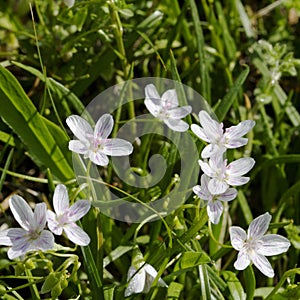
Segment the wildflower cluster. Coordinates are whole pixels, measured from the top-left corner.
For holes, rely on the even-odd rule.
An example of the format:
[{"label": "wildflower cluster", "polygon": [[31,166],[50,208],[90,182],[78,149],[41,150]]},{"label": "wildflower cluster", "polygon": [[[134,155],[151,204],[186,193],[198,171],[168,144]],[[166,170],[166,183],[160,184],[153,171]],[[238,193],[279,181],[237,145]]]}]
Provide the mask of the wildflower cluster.
[{"label": "wildflower cluster", "polygon": [[[223,202],[233,201],[237,195],[237,190],[230,186],[240,186],[246,184],[251,178],[243,176],[252,169],[255,163],[254,158],[241,158],[229,163],[224,157],[228,149],[238,148],[247,144],[248,139],[242,137],[246,134],[254,127],[255,122],[251,120],[244,121],[235,126],[223,130],[223,124],[213,120],[206,111],[200,111],[199,118],[201,126],[193,124],[191,126],[192,131],[201,139],[209,144],[202,150],[201,157],[205,160],[198,160],[199,164],[204,174],[201,177],[201,185],[194,186],[193,190],[196,195],[207,204],[207,211],[209,219],[213,224],[218,224],[223,211]],[[279,235],[275,234],[264,235],[268,229],[271,218],[268,212],[251,221],[247,235],[242,228],[232,225],[229,229],[232,246],[239,252],[238,257],[234,265],[237,270],[244,270],[251,262],[265,275],[269,277],[274,277],[274,272],[269,262],[264,256],[276,255],[287,251],[291,243],[285,238]]]},{"label": "wildflower cluster", "polygon": [[[226,151],[247,145],[248,139],[244,137],[254,126],[255,122],[251,120],[245,120],[235,126],[223,129],[223,124],[216,121],[203,109],[199,114],[200,126],[192,123],[191,128],[193,133],[207,144],[201,153],[201,158],[198,162],[203,173],[200,179],[200,185],[193,186],[193,191],[207,206],[207,213],[211,223],[218,224],[223,212],[223,202],[233,201],[238,196],[236,187],[246,184],[250,178],[245,176],[253,167],[255,163],[254,158],[244,157],[231,162],[226,159]],[[8,257],[12,259],[23,256],[27,253],[33,251],[46,251],[54,248],[54,235],[64,235],[76,245],[85,246],[91,242],[87,233],[75,223],[89,212],[91,205],[89,200],[79,200],[69,207],[69,198],[66,186],[59,184],[54,191],[53,202],[54,211],[47,209],[44,203],[36,205],[34,212],[25,200],[19,196],[12,196],[9,203],[13,215],[22,228],[11,228],[0,232],[0,244],[11,247],[8,251]],[[233,225],[229,229],[230,237],[233,248],[240,252],[234,266],[238,270],[242,270],[249,266],[251,262],[266,276],[273,277],[274,272],[266,256],[281,254],[289,249],[290,243],[287,239],[276,234],[266,234],[271,218],[268,212],[252,220],[247,233],[241,228]],[[106,166],[109,162],[108,156],[124,156],[132,154],[133,148],[131,143],[125,140],[117,138],[109,138],[114,126],[113,117],[109,114],[104,114],[97,121],[94,128],[82,117],[75,115],[69,116],[66,122],[76,139],[69,141],[69,150],[82,155],[98,166]],[[192,110],[191,106],[180,107],[175,88],[168,90],[160,96],[152,83],[145,87],[145,106],[154,117],[165,124],[171,129],[178,132],[186,132],[190,126],[183,120]],[[136,246],[134,250],[132,262],[127,274],[128,285],[125,291],[125,298],[135,293],[148,293],[158,273],[154,267],[144,261],[142,255]],[[169,287],[162,279],[158,278],[158,286]]]},{"label": "wildflower cluster", "polygon": [[231,201],[237,197],[237,190],[229,186],[240,186],[247,183],[250,178],[242,176],[252,169],[255,163],[254,158],[241,158],[228,164],[227,159],[224,159],[227,149],[233,149],[243,146],[247,144],[248,139],[242,137],[246,134],[254,127],[255,122],[251,120],[244,121],[235,126],[223,130],[223,124],[216,121],[205,111],[200,111],[199,118],[201,126],[192,123],[191,127],[192,131],[201,139],[209,144],[202,151],[201,156],[204,160],[198,161],[201,168],[204,173],[201,177],[201,185],[198,185],[193,188],[194,193],[202,200],[206,202],[208,215],[211,222],[214,224],[218,224],[223,211],[222,202],[226,202]]},{"label": "wildflower cluster", "polygon": [[[35,206],[34,213],[26,201],[21,197],[17,195],[12,196],[9,200],[9,205],[13,215],[22,228],[10,228],[0,232],[0,245],[9,246],[8,255],[9,259],[14,259],[18,257],[23,257],[26,253],[39,250],[44,251],[50,250],[54,248],[54,238],[53,233],[60,236],[64,232],[70,241],[78,245],[85,246],[89,244],[90,240],[89,236],[75,223],[87,213],[90,208],[90,202],[87,200],[79,200],[69,207],[69,199],[66,187],[60,183],[55,189],[53,198],[53,202],[55,213],[47,208],[45,203],[40,203]],[[46,229],[46,222],[50,231]]]}]

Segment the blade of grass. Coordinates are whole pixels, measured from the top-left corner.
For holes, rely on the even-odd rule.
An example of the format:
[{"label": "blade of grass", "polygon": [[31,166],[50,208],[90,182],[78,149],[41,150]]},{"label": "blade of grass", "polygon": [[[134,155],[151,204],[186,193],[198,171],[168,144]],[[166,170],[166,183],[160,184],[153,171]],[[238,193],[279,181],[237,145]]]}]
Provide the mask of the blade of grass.
[{"label": "blade of grass", "polygon": [[[64,135],[64,138],[58,145],[48,127],[50,123],[51,123],[51,131],[55,131],[56,133],[63,131],[56,125],[49,121],[45,122],[45,120],[38,112],[33,104],[28,97],[15,77],[7,70],[0,65],[0,103],[1,109],[0,114],[5,121],[19,136],[24,143],[28,148],[31,155],[37,164],[43,167],[49,167],[55,176],[57,176],[60,180],[65,181],[74,177],[71,167],[66,158],[64,153],[67,148],[67,137],[64,133],[60,133],[61,139]],[[63,142],[66,146],[62,149]]]},{"label": "blade of grass", "polygon": [[197,7],[195,2],[194,0],[190,0],[191,14],[192,14],[193,22],[195,28],[195,32],[197,45],[197,49],[199,57],[200,62],[199,66],[200,66],[201,88],[201,92],[203,96],[209,103],[210,104],[211,103],[210,90],[209,78],[208,69],[206,65],[205,52],[205,42],[201,25]]},{"label": "blade of grass", "polygon": [[218,104],[215,109],[215,113],[220,121],[224,121],[223,120],[236,99],[237,95],[246,79],[248,75],[250,70],[248,66],[244,66],[246,67],[246,69],[242,71],[233,85],[225,96]]}]

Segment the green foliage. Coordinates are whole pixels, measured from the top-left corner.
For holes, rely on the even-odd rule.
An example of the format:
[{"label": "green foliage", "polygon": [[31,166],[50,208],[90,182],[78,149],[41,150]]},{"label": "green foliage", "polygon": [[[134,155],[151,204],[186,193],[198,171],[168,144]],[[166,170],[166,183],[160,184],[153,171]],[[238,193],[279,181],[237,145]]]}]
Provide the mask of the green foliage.
[{"label": "green foliage", "polygon": [[[189,86],[202,95],[208,102],[206,109],[211,109],[226,128],[252,118],[257,124],[248,135],[249,143],[243,148],[229,151],[228,160],[251,156],[257,160],[248,184],[239,189],[238,196],[225,210],[220,225],[209,225],[205,206],[191,195],[184,204],[162,220],[138,225],[114,220],[102,215],[98,208],[106,196],[102,194],[91,201],[95,206],[82,221],[82,226],[92,239],[90,246],[73,248],[64,235],[59,237],[60,244],[51,252],[27,255],[24,261],[7,261],[6,248],[0,248],[0,299],[124,299],[128,271],[137,245],[145,262],[154,266],[159,273],[148,294],[134,295],[127,299],[252,299],[258,297],[265,299],[296,299],[300,297],[299,277],[300,171],[300,121],[299,72],[300,44],[297,38],[300,13],[299,1],[253,1],[185,0],[137,1],[75,0],[75,5],[69,9],[61,0],[36,0],[32,5],[33,15],[27,2],[10,0],[0,4],[0,146],[0,212],[1,230],[13,226],[7,201],[13,191],[25,194],[30,204],[45,202],[51,208],[54,185],[65,182],[74,201],[93,195],[93,183],[83,183],[77,187],[68,144],[70,134],[64,120],[71,114],[81,114],[88,103],[103,90],[128,79],[143,77],[171,78]],[[142,176],[148,175],[148,161],[152,154],[161,154],[169,164],[167,174],[159,184],[148,189],[136,188],[128,182],[119,179],[112,165],[100,169],[103,182],[123,200],[148,204],[176,189],[180,181],[187,189],[198,165],[191,166],[185,179],[177,175],[180,163],[177,148],[170,141],[158,136],[144,136],[136,143],[130,170]],[[237,254],[229,245],[228,226],[238,225],[244,228],[257,216],[267,211],[273,215],[270,230],[287,236],[293,245],[286,254],[270,259],[276,275],[272,280],[264,277],[254,268],[241,273],[232,266]],[[144,105],[131,102],[114,112],[115,132],[125,121],[145,113]],[[198,122],[196,111],[185,119],[189,124]],[[160,288],[157,283],[160,276],[167,282],[168,289]],[[200,153],[205,144],[193,137]],[[181,89],[179,97],[182,105],[188,104]],[[134,86],[126,85],[123,93],[134,90]],[[103,191],[96,186],[94,191]]]}]

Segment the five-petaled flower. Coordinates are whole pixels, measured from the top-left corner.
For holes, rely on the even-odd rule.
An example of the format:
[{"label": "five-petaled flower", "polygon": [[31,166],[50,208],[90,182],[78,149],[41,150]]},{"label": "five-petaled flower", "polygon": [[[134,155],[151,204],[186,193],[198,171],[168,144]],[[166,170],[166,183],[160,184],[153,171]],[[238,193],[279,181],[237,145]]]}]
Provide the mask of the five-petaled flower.
[{"label": "five-petaled flower", "polygon": [[252,158],[241,158],[236,160],[232,162],[227,165],[227,159],[223,160],[222,155],[215,155],[210,158],[208,163],[201,160],[198,161],[201,168],[204,173],[211,178],[208,183],[208,189],[210,193],[214,195],[218,195],[224,193],[229,187],[229,185],[234,186],[240,186],[247,183],[251,179],[248,177],[242,176],[252,169],[256,161]]},{"label": "five-petaled flower", "polygon": [[[127,276],[127,281],[129,281],[129,283],[125,291],[125,297],[127,297],[135,293],[148,293],[150,290],[152,284],[158,273],[157,272],[151,264],[144,263],[138,268],[133,267],[135,266],[130,266]],[[158,284],[158,285],[164,287],[168,287],[168,285],[160,278],[159,277]]]},{"label": "five-petaled flower", "polygon": [[188,130],[189,126],[187,123],[181,120],[183,118],[190,114],[192,110],[191,106],[178,107],[179,103],[178,102],[177,94],[175,89],[170,89],[163,93],[161,98],[153,84],[148,84],[145,88],[145,93],[146,97],[144,102],[146,107],[153,116],[161,120],[171,129],[175,131],[182,132]]},{"label": "five-petaled flower", "polygon": [[131,143],[122,139],[116,138],[107,139],[112,130],[114,123],[112,116],[108,114],[105,114],[100,117],[95,126],[94,131],[89,123],[81,117],[76,115],[69,116],[66,121],[67,124],[73,133],[79,140],[71,140],[69,143],[69,149],[74,152],[81,154],[84,154],[84,158],[89,158],[94,163],[101,166],[106,166],[109,162],[107,155],[112,156],[123,156],[131,154],[133,150]]},{"label": "five-petaled flower", "polygon": [[70,240],[74,243],[81,246],[85,246],[89,244],[90,240],[89,236],[75,223],[77,221],[85,215],[89,211],[90,207],[90,202],[87,200],[79,200],[69,207],[69,198],[67,190],[65,186],[59,183],[55,189],[53,197],[53,204],[55,212],[48,210],[47,215],[47,220],[49,229],[56,235],[60,235],[64,232],[68,238]]},{"label": "five-petaled flower", "polygon": [[201,158],[208,158],[217,155],[221,156],[227,149],[231,149],[240,147],[246,145],[249,139],[241,137],[250,131],[255,125],[255,121],[251,120],[247,120],[243,121],[237,125],[228,128],[224,131],[223,127],[223,123],[220,123],[210,117],[210,115],[205,111],[203,110],[199,112],[199,120],[202,127],[198,125],[194,124],[191,125],[191,129],[198,137],[204,141],[209,143],[203,150],[201,154]]},{"label": "five-petaled flower", "polygon": [[46,215],[47,209],[45,203],[40,203],[35,206],[34,212],[24,199],[17,195],[13,195],[8,202],[13,215],[22,228],[11,228],[4,231],[0,232],[0,245],[11,246],[11,247],[8,251],[8,255],[9,259],[13,259],[22,256],[31,251],[37,251],[39,250],[44,251],[51,250],[54,246],[54,236],[50,231],[44,230],[46,223]]},{"label": "five-petaled flower", "polygon": [[236,198],[237,194],[237,190],[233,188],[229,188],[223,193],[214,195],[209,191],[208,186],[210,179],[205,173],[201,177],[201,185],[197,185],[193,187],[193,192],[202,200],[204,200],[204,204],[207,205],[207,213],[210,221],[214,224],[218,224],[223,211],[223,206],[222,202],[227,202],[232,200]]},{"label": "five-petaled flower", "polygon": [[290,246],[289,240],[277,234],[269,234],[265,235],[272,217],[268,212],[256,218],[251,222],[247,233],[241,228],[237,226],[232,226],[229,228],[231,243],[234,249],[239,251],[237,259],[233,266],[238,270],[244,270],[252,262],[266,277],[274,277],[274,271],[270,263],[265,256],[277,255],[286,252]]}]

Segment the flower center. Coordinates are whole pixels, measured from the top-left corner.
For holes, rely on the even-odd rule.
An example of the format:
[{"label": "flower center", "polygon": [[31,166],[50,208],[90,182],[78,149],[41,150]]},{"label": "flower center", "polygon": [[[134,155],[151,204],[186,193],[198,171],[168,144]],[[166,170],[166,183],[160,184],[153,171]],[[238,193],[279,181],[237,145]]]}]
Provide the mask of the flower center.
[{"label": "flower center", "polygon": [[28,235],[30,239],[31,240],[35,240],[39,238],[40,236],[40,231],[36,230],[32,231],[30,231]]}]

